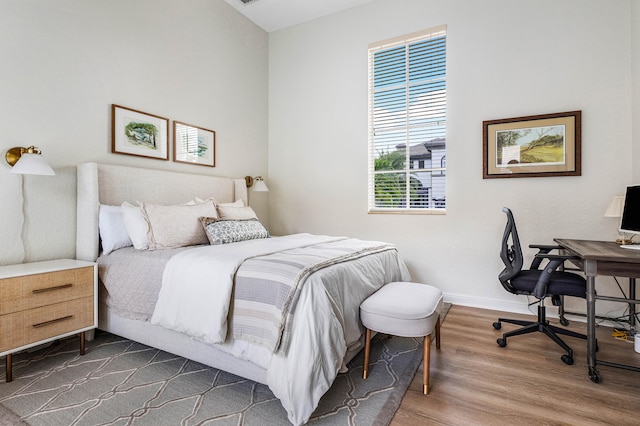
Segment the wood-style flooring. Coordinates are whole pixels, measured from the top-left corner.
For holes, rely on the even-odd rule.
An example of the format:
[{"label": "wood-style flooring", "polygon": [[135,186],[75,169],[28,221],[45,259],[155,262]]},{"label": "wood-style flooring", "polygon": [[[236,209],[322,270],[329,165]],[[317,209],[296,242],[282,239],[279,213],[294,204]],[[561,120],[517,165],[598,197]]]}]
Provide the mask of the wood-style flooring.
[{"label": "wood-style flooring", "polygon": [[[501,331],[495,331],[491,324],[500,316],[527,319],[527,316],[453,305],[442,326],[441,333],[442,339],[440,351],[435,349],[435,342],[431,348],[430,394],[425,397],[422,392],[422,365],[418,371],[391,423],[392,426],[443,425],[640,425],[640,372],[598,365],[602,383],[595,384],[588,377],[585,340],[569,337],[563,338],[574,351],[574,365],[566,365],[561,361],[562,349],[541,332],[509,338],[507,346],[501,349],[495,342],[502,332],[518,327],[504,323]],[[611,338],[611,327],[598,326],[598,359],[640,366],[640,354],[635,352],[632,343]],[[587,324],[572,320],[569,328],[585,334]],[[551,323],[558,326],[558,319],[551,318]]]}]

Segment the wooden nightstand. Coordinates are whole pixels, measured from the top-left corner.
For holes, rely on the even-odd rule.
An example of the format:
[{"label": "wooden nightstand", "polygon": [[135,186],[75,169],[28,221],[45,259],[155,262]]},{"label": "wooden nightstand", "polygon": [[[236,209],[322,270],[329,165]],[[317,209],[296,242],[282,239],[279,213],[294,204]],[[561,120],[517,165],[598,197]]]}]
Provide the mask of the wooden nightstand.
[{"label": "wooden nightstand", "polygon": [[6,382],[12,381],[12,365],[11,354],[35,346],[75,334],[80,334],[80,354],[84,356],[84,332],[97,327],[97,267],[96,263],[67,259],[4,266],[0,266],[0,356],[6,355]]}]

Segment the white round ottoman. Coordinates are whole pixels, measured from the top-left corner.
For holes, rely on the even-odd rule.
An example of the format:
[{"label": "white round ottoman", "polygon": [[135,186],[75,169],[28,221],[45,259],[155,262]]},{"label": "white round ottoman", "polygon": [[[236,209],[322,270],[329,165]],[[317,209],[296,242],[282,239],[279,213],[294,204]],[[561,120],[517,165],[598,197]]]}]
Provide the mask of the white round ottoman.
[{"label": "white round ottoman", "polygon": [[408,282],[393,282],[383,286],[360,305],[360,318],[363,325],[366,329],[363,374],[365,380],[368,375],[370,349],[371,331],[403,337],[424,337],[423,348],[424,353],[423,358],[424,365],[423,372],[423,391],[425,395],[429,393],[429,375],[431,335],[435,328],[436,336],[436,348],[440,349],[440,314],[443,302],[442,292],[438,288],[424,284]]}]

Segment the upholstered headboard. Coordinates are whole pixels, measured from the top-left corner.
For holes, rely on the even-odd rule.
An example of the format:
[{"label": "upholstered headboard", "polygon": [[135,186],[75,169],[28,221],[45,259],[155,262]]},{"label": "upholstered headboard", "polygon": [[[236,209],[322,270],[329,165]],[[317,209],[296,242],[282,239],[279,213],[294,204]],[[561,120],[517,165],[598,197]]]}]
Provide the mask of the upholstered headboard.
[{"label": "upholstered headboard", "polygon": [[198,197],[204,199],[212,197],[218,202],[231,202],[240,199],[248,206],[248,196],[245,180],[156,170],[124,166],[93,163],[81,163],[77,169],[77,215],[76,258],[82,260],[93,261],[97,259],[99,251],[99,238],[98,217],[100,204],[119,205],[126,200],[132,203],[139,201],[168,205],[184,203]]}]

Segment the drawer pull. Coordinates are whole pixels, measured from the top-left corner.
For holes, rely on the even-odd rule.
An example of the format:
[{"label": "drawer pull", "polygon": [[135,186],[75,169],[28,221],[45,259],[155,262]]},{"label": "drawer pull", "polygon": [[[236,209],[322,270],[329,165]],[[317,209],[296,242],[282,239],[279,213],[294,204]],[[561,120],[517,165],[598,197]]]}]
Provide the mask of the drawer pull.
[{"label": "drawer pull", "polygon": [[50,287],[39,289],[32,290],[32,293],[35,294],[42,293],[50,291],[58,290],[72,287],[74,285],[70,283],[67,284],[60,285],[58,286]]},{"label": "drawer pull", "polygon": [[33,328],[37,328],[45,326],[58,322],[73,318],[73,315],[69,315],[67,316],[48,321],[35,324],[32,325]]}]

